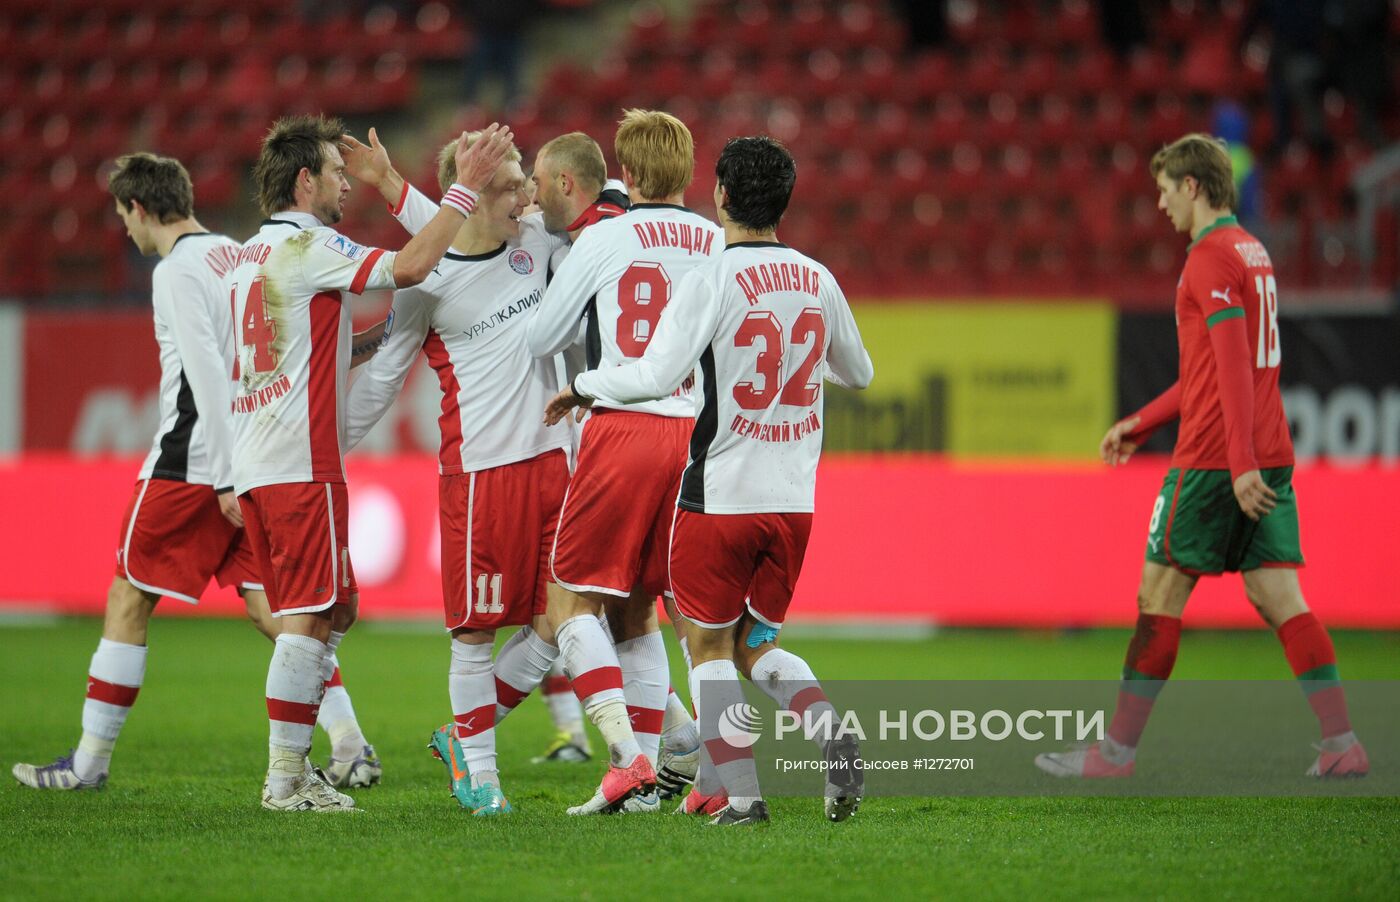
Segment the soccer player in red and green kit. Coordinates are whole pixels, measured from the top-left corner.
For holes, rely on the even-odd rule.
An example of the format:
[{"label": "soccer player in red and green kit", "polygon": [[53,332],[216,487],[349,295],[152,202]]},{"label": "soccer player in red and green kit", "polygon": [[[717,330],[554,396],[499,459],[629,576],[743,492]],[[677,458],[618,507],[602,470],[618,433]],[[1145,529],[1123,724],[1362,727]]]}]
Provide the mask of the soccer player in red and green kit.
[{"label": "soccer player in red and green kit", "polygon": [[1159,206],[1177,231],[1192,236],[1175,303],[1179,349],[1179,381],[1139,411],[1112,426],[1101,443],[1101,456],[1110,465],[1125,463],[1154,430],[1179,415],[1181,425],[1171,464],[1152,512],[1144,567],[1138,593],[1139,617],[1127,652],[1117,706],[1105,739],[1086,748],[1037,756],[1040,769],[1066,777],[1122,777],[1132,775],[1136,749],[1155,697],[1172,671],[1180,640],[1182,612],[1199,577],[1240,571],[1247,597],[1275,632],[1322,728],[1318,759],[1306,773],[1315,777],[1363,776],[1370,768],[1365,751],[1352,732],[1331,639],[1304,601],[1296,570],[1303,565],[1292,473],[1293,451],[1279,389],[1280,346],[1277,319],[1277,285],[1267,250],[1234,218],[1235,192],[1230,159],[1223,143],[1207,135],[1190,134],[1159,150],[1149,164],[1159,192]]}]

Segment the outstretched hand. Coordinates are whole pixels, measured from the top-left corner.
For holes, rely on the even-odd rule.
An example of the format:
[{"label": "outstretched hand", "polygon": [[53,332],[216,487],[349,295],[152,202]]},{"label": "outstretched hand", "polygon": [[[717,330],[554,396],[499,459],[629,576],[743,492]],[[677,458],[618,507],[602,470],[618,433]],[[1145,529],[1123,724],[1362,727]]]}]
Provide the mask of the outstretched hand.
[{"label": "outstretched hand", "polygon": [[581,419],[583,410],[592,406],[594,400],[590,398],[582,398],[575,394],[570,386],[565,386],[547,405],[544,415],[544,423],[548,426],[554,425],[566,417],[572,409],[576,407],[580,408],[577,419]]},{"label": "outstretched hand", "polygon": [[455,156],[458,183],[479,193],[490,183],[497,169],[505,159],[512,146],[513,134],[507,126],[491,123],[471,146],[467,147],[467,133],[463,132],[459,138]]},{"label": "outstretched hand", "polygon": [[346,168],[347,175],[369,186],[377,188],[392,168],[387,149],[380,142],[375,128],[370,128],[368,134],[369,144],[365,145],[348,133],[342,137],[339,145]]},{"label": "outstretched hand", "polygon": [[1102,460],[1112,467],[1126,463],[1139,447],[1138,443],[1127,438],[1136,429],[1140,422],[1140,417],[1134,416],[1114,424],[1108,431],[1101,442],[1100,453]]}]

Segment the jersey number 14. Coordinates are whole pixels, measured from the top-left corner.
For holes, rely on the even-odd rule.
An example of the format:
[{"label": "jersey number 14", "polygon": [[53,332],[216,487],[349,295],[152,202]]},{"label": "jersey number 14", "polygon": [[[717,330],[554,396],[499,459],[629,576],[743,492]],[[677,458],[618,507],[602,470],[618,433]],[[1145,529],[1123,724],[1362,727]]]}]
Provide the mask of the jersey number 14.
[{"label": "jersey number 14", "polygon": [[[273,346],[277,335],[276,321],[266,316],[264,292],[264,277],[258,276],[251,283],[247,297],[244,314],[239,324],[242,346],[253,350],[252,359],[252,371],[256,373],[268,373],[276,370],[278,358]],[[231,303],[236,311],[237,285],[231,291]]]}]

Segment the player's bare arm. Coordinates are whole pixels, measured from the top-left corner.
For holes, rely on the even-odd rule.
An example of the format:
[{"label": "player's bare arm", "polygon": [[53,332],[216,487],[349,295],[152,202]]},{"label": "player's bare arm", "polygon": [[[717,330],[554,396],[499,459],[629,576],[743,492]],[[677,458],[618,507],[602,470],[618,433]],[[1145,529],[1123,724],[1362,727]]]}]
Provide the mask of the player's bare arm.
[{"label": "player's bare arm", "polygon": [[370,128],[368,133],[369,145],[364,144],[349,133],[341,138],[340,148],[347,174],[351,177],[378,190],[389,204],[396,204],[403,193],[405,180],[392,165],[387,149],[380,141],[375,128]]},{"label": "player's bare arm", "polygon": [[[436,215],[423,230],[413,237],[394,260],[394,277],[396,288],[417,286],[431,273],[451,244],[465,216],[464,212],[450,203],[444,203]],[[512,145],[513,134],[508,127],[493,123],[482,132],[481,138],[469,146],[466,131],[461,134],[455,159],[460,184],[477,193],[487,185]]]}]

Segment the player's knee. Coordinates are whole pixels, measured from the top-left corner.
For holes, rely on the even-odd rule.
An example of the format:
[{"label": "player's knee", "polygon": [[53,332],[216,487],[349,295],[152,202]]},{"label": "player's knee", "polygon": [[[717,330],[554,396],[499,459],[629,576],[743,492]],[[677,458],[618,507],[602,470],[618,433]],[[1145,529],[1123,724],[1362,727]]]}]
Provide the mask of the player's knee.
[{"label": "player's knee", "polygon": [[766,642],[755,647],[751,647],[748,643],[741,638],[737,638],[735,643],[734,652],[736,666],[746,679],[752,679],[752,670],[757,661],[765,654],[776,647],[772,642]]},{"label": "player's knee", "polygon": [[156,601],[156,597],[144,592],[125,579],[115,578],[109,589],[107,604],[107,613],[109,618],[114,618],[124,621],[138,621],[144,623]]}]

